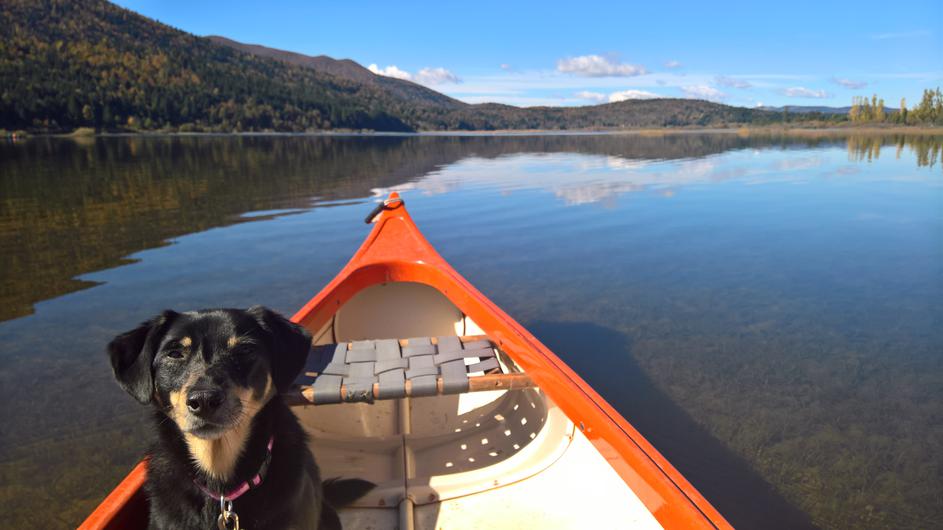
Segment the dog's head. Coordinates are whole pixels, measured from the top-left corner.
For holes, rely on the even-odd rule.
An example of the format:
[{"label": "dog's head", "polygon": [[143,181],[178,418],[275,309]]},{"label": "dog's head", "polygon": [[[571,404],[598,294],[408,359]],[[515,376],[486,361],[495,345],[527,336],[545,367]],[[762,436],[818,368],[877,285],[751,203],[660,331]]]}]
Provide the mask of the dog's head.
[{"label": "dog's head", "polygon": [[306,330],[268,309],[257,306],[247,310],[221,309],[182,313],[166,311],[132,330],[117,336],[107,347],[118,384],[141,403],[153,403],[174,420],[183,433],[207,440],[215,439],[252,418],[276,392],[287,390],[303,367],[310,347],[311,339]]}]

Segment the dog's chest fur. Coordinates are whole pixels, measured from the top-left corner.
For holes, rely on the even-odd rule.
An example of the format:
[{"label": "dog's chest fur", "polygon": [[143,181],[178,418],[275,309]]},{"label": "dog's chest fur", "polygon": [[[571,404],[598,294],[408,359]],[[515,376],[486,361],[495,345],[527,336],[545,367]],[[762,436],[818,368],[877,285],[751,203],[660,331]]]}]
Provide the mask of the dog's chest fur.
[{"label": "dog's chest fur", "polygon": [[298,421],[280,398],[274,398],[255,417],[245,441],[245,447],[235,462],[231,478],[223,483],[204,472],[197,461],[201,456],[195,455],[179,430],[172,422],[158,421],[158,439],[150,453],[147,493],[151,503],[150,527],[154,529],[215,528],[220,511],[218,500],[211,499],[194,484],[194,479],[202,481],[213,491],[227,491],[256,474],[264,456],[268,439],[274,436],[271,461],[262,484],[236,499],[232,505],[244,529],[259,530],[295,528],[302,529],[316,529],[321,516],[322,493],[319,472],[307,445],[306,435]]}]

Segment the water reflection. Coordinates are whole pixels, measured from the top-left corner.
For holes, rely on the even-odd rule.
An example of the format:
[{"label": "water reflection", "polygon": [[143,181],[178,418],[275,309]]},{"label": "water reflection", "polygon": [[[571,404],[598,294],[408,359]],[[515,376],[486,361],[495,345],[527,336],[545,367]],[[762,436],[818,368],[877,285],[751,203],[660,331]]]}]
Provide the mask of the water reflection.
[{"label": "water reflection", "polygon": [[[0,504],[11,527],[68,526],[80,520],[136,459],[146,436],[141,412],[112,382],[100,350],[110,336],[163,307],[268,304],[288,312],[300,305],[338,270],[365,234],[363,203],[392,189],[405,190],[414,215],[444,254],[480,288],[522,321],[591,322],[584,341],[624,335],[633,347],[613,350],[632,357],[636,380],[650,381],[651,412],[635,402],[646,398],[605,373],[586,374],[623,413],[636,416],[659,446],[718,505],[731,506],[745,490],[767,483],[763,506],[781,506],[790,521],[806,521],[790,507],[797,507],[821,526],[841,528],[926,527],[940,514],[942,348],[943,248],[940,136],[798,137],[685,134],[669,135],[458,137],[170,137],[72,140],[35,139],[19,145],[0,144],[0,320],[0,397]],[[687,428],[716,439],[726,462],[741,459],[736,493],[702,471],[710,452],[671,441]],[[579,365],[581,352],[560,352],[569,363]],[[747,526],[757,513],[733,511]],[[674,419],[669,427],[656,420],[667,410]],[[49,504],[63,507],[54,514],[35,509]]]},{"label": "water reflection", "polygon": [[[504,155],[495,159],[468,158],[451,166],[448,172],[433,172],[409,182],[372,190],[377,198],[385,196],[391,191],[417,190],[430,195],[450,193],[462,188],[498,189],[507,194],[519,190],[542,190],[550,192],[568,206],[600,202],[611,207],[621,195],[649,191],[654,191],[670,198],[685,188],[737,179],[752,184],[769,184],[785,182],[804,182],[823,177],[855,174],[859,169],[855,166],[842,166],[843,155],[834,149],[827,151],[817,142],[815,148],[798,155],[793,149],[763,154],[763,163],[757,163],[757,151],[762,145],[724,156],[720,164],[716,155],[681,159],[669,165],[662,163],[654,149],[650,158],[628,158],[612,155],[571,154],[566,152],[534,154],[530,152]],[[882,146],[888,145],[896,147],[898,160],[905,145],[910,147],[918,167],[934,167],[941,144],[940,138],[932,141],[919,137],[908,143],[905,137],[895,138],[848,138],[848,161],[855,162],[878,160]],[[914,178],[927,182],[940,182],[939,175],[923,172],[906,174],[903,178]],[[827,164],[834,168],[825,173],[817,170]]]},{"label": "water reflection", "polygon": [[[654,187],[671,196],[677,187],[749,175],[762,176],[762,171],[725,167],[718,171],[707,156],[733,150],[771,148],[819,148],[847,143],[851,161],[876,160],[883,146],[895,146],[898,158],[905,147],[913,151],[918,166],[935,166],[941,149],[939,136],[798,137],[680,134],[649,136],[636,135],[499,137],[176,137],[63,140],[36,139],[16,145],[0,143],[0,268],[4,271],[0,301],[0,321],[31,313],[33,303],[92,285],[76,278],[80,274],[121,264],[129,253],[162,245],[176,236],[249,219],[244,213],[258,210],[308,208],[322,201],[357,198],[414,187],[433,193],[445,193],[462,181],[501,186],[505,190],[536,186],[550,189],[569,204],[609,201],[622,194]],[[472,163],[446,181],[435,178],[437,169],[469,157],[492,159],[517,153],[600,154],[596,159],[552,156],[522,168],[527,181],[499,182]],[[789,157],[778,162],[777,171],[802,171],[822,162],[818,157]],[[692,159],[667,172],[648,170],[656,160]],[[614,173],[592,169],[626,170]]]},{"label": "water reflection", "polygon": [[936,165],[943,150],[939,137],[931,136],[913,136],[897,135],[895,136],[852,136],[847,139],[848,146],[849,160],[856,161],[872,161],[880,158],[882,148],[886,146],[895,146],[895,157],[900,159],[906,147],[912,153],[919,167],[932,167]]}]

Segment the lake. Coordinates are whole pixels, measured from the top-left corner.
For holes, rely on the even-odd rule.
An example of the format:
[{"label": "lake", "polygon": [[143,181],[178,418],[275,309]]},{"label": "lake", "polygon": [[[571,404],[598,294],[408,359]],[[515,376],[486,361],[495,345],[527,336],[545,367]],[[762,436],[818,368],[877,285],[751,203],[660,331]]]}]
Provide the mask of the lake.
[{"label": "lake", "polygon": [[754,134],[685,132],[672,134],[429,136],[198,136],[49,139],[0,144],[0,517],[9,528],[64,528],[79,523],[141,456],[149,438],[147,412],[113,382],[103,348],[110,338],[165,308],[267,305],[290,315],[334,276],[368,233],[362,217],[389,191],[400,190],[421,230],[455,268],[569,363],[632,423],[738,528],[914,529],[940,527],[943,501],[943,135]]}]

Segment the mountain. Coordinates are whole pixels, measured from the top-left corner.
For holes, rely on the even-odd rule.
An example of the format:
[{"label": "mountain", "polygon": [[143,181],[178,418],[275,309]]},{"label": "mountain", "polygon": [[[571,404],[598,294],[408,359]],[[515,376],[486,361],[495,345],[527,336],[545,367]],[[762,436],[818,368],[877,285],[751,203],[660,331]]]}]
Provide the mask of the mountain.
[{"label": "mountain", "polygon": [[4,0],[0,15],[0,127],[11,129],[65,130],[88,125],[99,129],[268,130],[295,131],[339,128],[408,131],[434,125],[445,108],[396,99],[379,87],[241,52],[186,33],[101,0]]},{"label": "mountain", "polygon": [[801,113],[817,113],[827,115],[847,115],[852,107],[807,106],[799,105],[788,105],[779,107],[769,106],[760,106],[759,109],[774,112],[782,112],[785,108],[788,112]]},{"label": "mountain", "polygon": [[[582,107],[543,107],[521,108],[493,103],[470,105],[411,82],[376,75],[351,60],[337,60],[324,56],[315,57],[232,41],[221,37],[202,38],[183,32],[102,0],[4,0],[0,15],[0,128],[58,132],[86,126],[102,130],[229,131],[307,131],[340,129],[389,131],[535,129],[608,129],[781,123],[781,113],[735,107],[703,101],[682,99],[637,100]],[[819,119],[820,115],[794,115],[789,120]]]},{"label": "mountain", "polygon": [[378,87],[403,100],[421,102],[453,108],[459,108],[468,105],[460,101],[413,82],[375,74],[358,63],[349,59],[336,60],[325,55],[313,56],[251,44],[245,44],[220,36],[205,37],[215,43],[257,56],[275,59],[290,64],[307,68],[351,81]]},{"label": "mountain", "polygon": [[254,55],[276,59],[287,63],[305,67],[318,71],[359,82],[374,83],[377,75],[353,61],[348,59],[337,60],[325,55],[311,56],[293,52],[270,48],[259,45],[242,43],[220,36],[211,36],[205,37],[212,42]]}]

